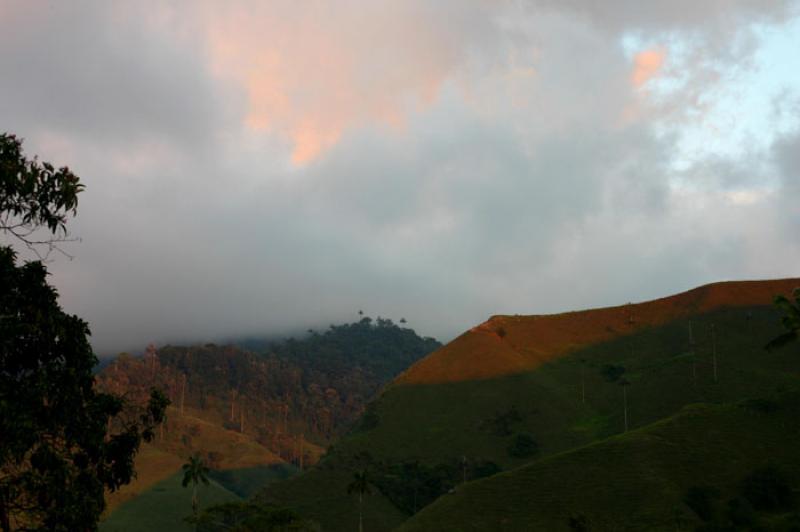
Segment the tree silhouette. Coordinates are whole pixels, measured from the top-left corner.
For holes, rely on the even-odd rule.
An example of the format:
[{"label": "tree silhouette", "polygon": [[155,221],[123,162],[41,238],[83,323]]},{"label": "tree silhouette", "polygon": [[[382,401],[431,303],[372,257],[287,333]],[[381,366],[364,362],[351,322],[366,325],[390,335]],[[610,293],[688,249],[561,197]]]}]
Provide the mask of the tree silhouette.
[{"label": "tree silhouette", "polygon": [[184,476],[182,482],[182,486],[187,487],[191,482],[192,486],[192,507],[194,516],[197,517],[198,509],[197,486],[201,482],[205,485],[209,484],[208,476],[209,469],[200,457],[196,455],[190,457],[188,462],[182,466],[184,472]]},{"label": "tree silhouette", "polygon": [[[132,480],[134,457],[142,441],[152,441],[155,426],[162,422],[168,399],[160,392],[152,389],[147,405],[132,405],[118,396],[96,390],[93,370],[98,361],[88,341],[89,325],[78,317],[62,312],[56,290],[47,284],[47,270],[40,260],[17,266],[15,250],[0,245],[0,530],[84,531],[97,529],[98,519],[105,506],[104,490],[115,490]],[[25,160],[20,143],[13,135],[0,134],[0,233],[40,254],[45,249],[45,256],[66,239],[66,217],[76,209],[77,195],[83,188],[78,177],[65,168],[56,171],[51,164]]]},{"label": "tree silhouette", "polygon": [[[56,169],[49,162],[41,162],[35,157],[31,160],[26,158],[22,149],[22,141],[14,135],[3,133],[0,137],[0,234],[9,235],[32,251],[41,259],[46,259],[53,250],[66,254],[57,245],[69,240],[66,228],[67,217],[76,213],[78,201],[77,197],[84,187],[77,176],[66,167]],[[44,236],[39,229],[45,229]]]},{"label": "tree silhouette", "polygon": [[348,494],[358,493],[359,497],[359,532],[363,532],[363,495],[371,493],[368,474],[366,469],[363,469],[355,473],[352,482],[347,487]]},{"label": "tree silhouette", "polygon": [[783,295],[776,296],[773,303],[785,313],[781,320],[784,327],[787,331],[768,342],[765,347],[767,351],[773,351],[799,339],[800,337],[800,286],[793,291],[794,304]]}]

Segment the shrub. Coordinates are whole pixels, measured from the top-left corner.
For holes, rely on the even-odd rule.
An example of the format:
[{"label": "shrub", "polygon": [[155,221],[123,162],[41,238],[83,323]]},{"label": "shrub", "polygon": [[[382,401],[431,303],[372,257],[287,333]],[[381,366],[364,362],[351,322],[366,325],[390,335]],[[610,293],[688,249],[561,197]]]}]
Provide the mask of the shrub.
[{"label": "shrub", "polygon": [[786,476],[782,471],[773,465],[769,465],[753,472],[744,480],[742,487],[742,494],[756,510],[773,512],[774,511],[790,510],[794,504],[792,493],[792,489]]},{"label": "shrub", "polygon": [[358,431],[367,431],[376,428],[378,425],[380,420],[374,403],[370,403],[366,408],[358,426]]},{"label": "shrub", "polygon": [[494,462],[486,460],[477,460],[472,467],[472,473],[469,479],[473,479],[489,477],[502,471],[501,467]]},{"label": "shrub", "polygon": [[769,414],[778,410],[779,406],[779,402],[769,399],[757,398],[755,399],[749,399],[743,400],[740,404],[742,407],[758,413]]},{"label": "shrub", "polygon": [[514,438],[507,450],[509,455],[516,458],[524,458],[532,456],[538,453],[539,448],[537,443],[530,434],[522,433],[518,433]]},{"label": "shrub", "polygon": [[755,512],[752,506],[745,498],[737,497],[728,501],[728,517],[732,525],[743,528],[752,527],[755,522]]},{"label": "shrub", "polygon": [[689,508],[703,521],[708,522],[714,519],[717,512],[717,500],[719,496],[719,492],[716,488],[708,486],[692,486],[687,491],[684,501]]},{"label": "shrub", "polygon": [[619,380],[626,371],[625,367],[609,364],[605,364],[601,369],[601,373],[604,378],[607,382],[615,382]]},{"label": "shrub", "polygon": [[219,469],[221,466],[224,459],[223,453],[216,451],[209,451],[206,455],[206,461],[211,469]]},{"label": "shrub", "polygon": [[591,529],[589,519],[581,513],[571,515],[568,519],[568,525],[571,531],[576,532],[587,532]]},{"label": "shrub", "polygon": [[516,406],[512,406],[506,412],[498,413],[493,417],[483,422],[482,427],[488,428],[489,432],[496,436],[504,437],[512,435],[512,425],[513,425],[522,421],[522,417]]}]

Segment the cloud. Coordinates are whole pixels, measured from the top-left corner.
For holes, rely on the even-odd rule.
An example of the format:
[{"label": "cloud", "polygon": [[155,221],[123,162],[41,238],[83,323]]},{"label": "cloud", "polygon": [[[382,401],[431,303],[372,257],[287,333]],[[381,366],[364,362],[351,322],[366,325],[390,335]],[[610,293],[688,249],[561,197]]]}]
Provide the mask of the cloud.
[{"label": "cloud", "polygon": [[125,17],[115,9],[116,4],[86,2],[68,6],[64,3],[35,1],[31,2],[12,2],[6,5],[8,12],[0,21],[0,69],[6,73],[0,86],[0,111],[7,128],[56,131],[71,138],[81,137],[95,142],[110,138],[119,143],[164,140],[193,146],[208,141],[207,135],[222,121],[217,89],[209,79],[201,57],[192,52],[195,41],[178,39],[168,26],[154,22],[151,11],[143,7]]},{"label": "cloud", "polygon": [[634,57],[634,68],[631,76],[631,80],[634,86],[638,88],[642,86],[659,73],[666,57],[666,51],[654,49],[656,50],[647,50],[637,53]]},{"label": "cloud", "polygon": [[[645,299],[720,279],[791,274],[800,252],[794,243],[799,216],[788,195],[797,189],[797,137],[786,136],[764,150],[733,141],[740,155],[693,153],[687,131],[704,131],[715,98],[743,87],[730,77],[757,64],[762,41],[746,18],[755,14],[754,2],[634,3],[539,2],[525,3],[459,2],[229,3],[166,3],[157,7],[86,2],[69,9],[57,3],[5,3],[0,14],[0,69],[17,74],[0,79],[0,111],[9,129],[25,136],[27,151],[73,168],[87,184],[72,231],[84,240],[70,249],[77,259],[50,265],[66,309],[89,320],[100,352],[141,347],[149,342],[200,341],[240,335],[302,330],[356,317],[356,311],[409,320],[412,327],[445,340],[495,313],[541,313]],[[760,24],[777,24],[787,16],[784,3],[758,13]]]},{"label": "cloud", "polygon": [[247,93],[246,124],[253,129],[270,131],[287,137],[293,145],[292,161],[299,164],[309,162],[334,145],[348,128],[376,124],[388,127],[401,127],[407,106],[429,104],[444,81],[467,61],[471,47],[491,46],[494,32],[493,13],[479,2],[444,2],[438,3],[381,1],[355,4],[276,2],[267,5],[251,2],[230,2],[221,9],[218,3],[207,4],[204,20],[209,37],[211,58],[214,70],[221,77],[236,79]]},{"label": "cloud", "polygon": [[601,3],[578,0],[539,0],[532,5],[570,11],[588,19],[599,28],[616,33],[628,31],[678,31],[699,32],[708,36],[729,35],[740,30],[743,24],[757,20],[769,23],[780,21],[795,8],[790,0],[780,0],[766,4],[758,0],[710,0],[702,2],[696,2],[692,0],[679,0],[645,3],[634,0],[608,0]]},{"label": "cloud", "polygon": [[[791,192],[800,191],[800,129],[792,134],[788,135],[782,139],[774,146],[775,158],[780,174],[783,186]],[[800,111],[797,116],[800,118]]]}]

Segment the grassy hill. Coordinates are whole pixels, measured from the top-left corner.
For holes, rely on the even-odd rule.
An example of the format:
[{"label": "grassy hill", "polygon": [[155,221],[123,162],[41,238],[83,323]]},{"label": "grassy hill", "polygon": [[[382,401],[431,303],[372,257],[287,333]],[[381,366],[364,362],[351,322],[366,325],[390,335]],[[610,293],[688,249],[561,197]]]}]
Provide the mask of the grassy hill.
[{"label": "grassy hill", "polygon": [[[349,531],[358,530],[358,496],[347,494],[347,486],[353,479],[352,469],[345,467],[316,469],[287,481],[273,484],[274,490],[269,487],[257,496],[255,500],[284,507],[290,507],[304,517],[321,524],[325,532],[336,530]],[[363,507],[364,517],[364,529],[370,531],[393,530],[409,517],[378,490],[373,488],[371,494],[366,496]]]},{"label": "grassy hill", "polygon": [[290,464],[281,463],[269,465],[261,465],[239,469],[211,470],[209,477],[230,491],[242,498],[248,498],[256,494],[268,484],[287,479],[297,474],[298,469]]},{"label": "grassy hill", "polygon": [[[134,498],[122,504],[112,512],[108,518],[100,523],[100,532],[125,532],[159,530],[174,532],[192,532],[193,526],[185,523],[184,518],[192,514],[191,487],[184,488],[181,484],[183,473],[179,471],[152,486]],[[198,497],[202,508],[231,501],[240,500],[238,496],[212,479],[208,486],[202,485],[198,486]]]},{"label": "grassy hill", "polygon": [[181,415],[177,409],[169,407],[167,429],[153,443],[144,445],[135,460],[136,477],[133,482],[106,496],[107,506],[101,529],[119,532],[132,532],[142,530],[192,530],[183,524],[182,519],[191,512],[191,506],[185,508],[189,490],[180,487],[181,467],[192,454],[200,454],[213,469],[209,476],[215,482],[206,490],[209,496],[200,498],[210,505],[248,497],[272,482],[285,479],[297,473],[297,468],[285,462],[247,435],[226,429],[187,414]]},{"label": "grassy hill", "polygon": [[261,495],[262,499],[292,506],[330,530],[350,530],[352,521],[337,512],[345,508],[357,515],[353,500],[345,492],[354,471],[367,465],[380,492],[365,503],[365,514],[370,530],[391,530],[424,506],[463,482],[502,470],[506,471],[619,435],[624,429],[624,402],[627,398],[629,428],[635,430],[675,415],[693,403],[732,404],[751,398],[771,397],[795,386],[800,376],[800,348],[796,346],[768,356],[762,346],[780,330],[777,311],[769,304],[775,293],[788,293],[800,280],[718,284],[648,303],[541,317],[496,317],[415,364],[370,405],[359,427],[341,441],[315,469],[286,482],[274,484]]},{"label": "grassy hill", "polygon": [[452,494],[442,497],[405,523],[399,531],[544,530],[551,531],[568,530],[569,516],[583,515],[594,530],[692,530],[702,522],[684,501],[690,487],[713,487],[719,492],[718,505],[738,496],[748,473],[770,464],[779,464],[795,487],[800,487],[800,395],[793,393],[776,400],[770,413],[743,402],[737,405],[693,405],[662,421],[570,451],[554,455],[508,472],[461,486]]},{"label": "grassy hill", "polygon": [[122,504],[137,497],[151,488],[157,483],[166,479],[178,472],[184,462],[179,456],[157,448],[149,444],[144,444],[135,458],[134,469],[137,475],[131,483],[114,492],[106,492],[106,509],[104,513],[105,519]]},{"label": "grassy hill", "polygon": [[[153,443],[144,445],[135,460],[136,477],[133,482],[112,493],[108,493],[106,499],[107,505],[106,516],[114,512],[119,505],[150,490],[154,484],[176,473],[191,455],[198,454],[204,458],[205,462],[221,473],[229,471],[260,471],[264,468],[273,468],[294,472],[296,468],[286,463],[270,451],[246,435],[226,429],[187,414],[181,415],[177,409],[170,407],[167,412],[166,430],[161,431]],[[270,478],[267,474],[263,479]]]},{"label": "grassy hill", "polygon": [[647,329],[672,322],[682,321],[717,309],[769,304],[775,294],[789,294],[800,282],[797,278],[780,280],[725,282],[706,285],[675,295],[646,302],[550,315],[514,316],[495,316],[468,331],[433,354],[419,361],[398,377],[397,382],[408,384],[440,383],[491,378],[534,369],[545,363],[585,347],[634,334]]}]

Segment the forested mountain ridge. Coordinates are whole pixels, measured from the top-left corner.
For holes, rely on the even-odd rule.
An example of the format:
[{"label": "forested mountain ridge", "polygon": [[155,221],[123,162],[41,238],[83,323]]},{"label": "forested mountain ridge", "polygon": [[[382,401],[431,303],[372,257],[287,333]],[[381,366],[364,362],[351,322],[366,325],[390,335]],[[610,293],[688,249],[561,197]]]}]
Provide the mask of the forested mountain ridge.
[{"label": "forested mountain ridge", "polygon": [[98,374],[98,385],[130,396],[143,395],[153,386],[163,389],[168,395],[177,414],[195,417],[247,435],[286,460],[301,465],[317,459],[319,451],[347,430],[362,412],[365,404],[390,380],[404,369],[440,346],[436,339],[419,337],[412,329],[402,327],[387,319],[365,317],[355,323],[331,326],[324,332],[310,331],[308,337],[275,342],[262,352],[254,352],[232,345],[167,346],[160,348],[151,345],[141,358],[122,354]]}]

